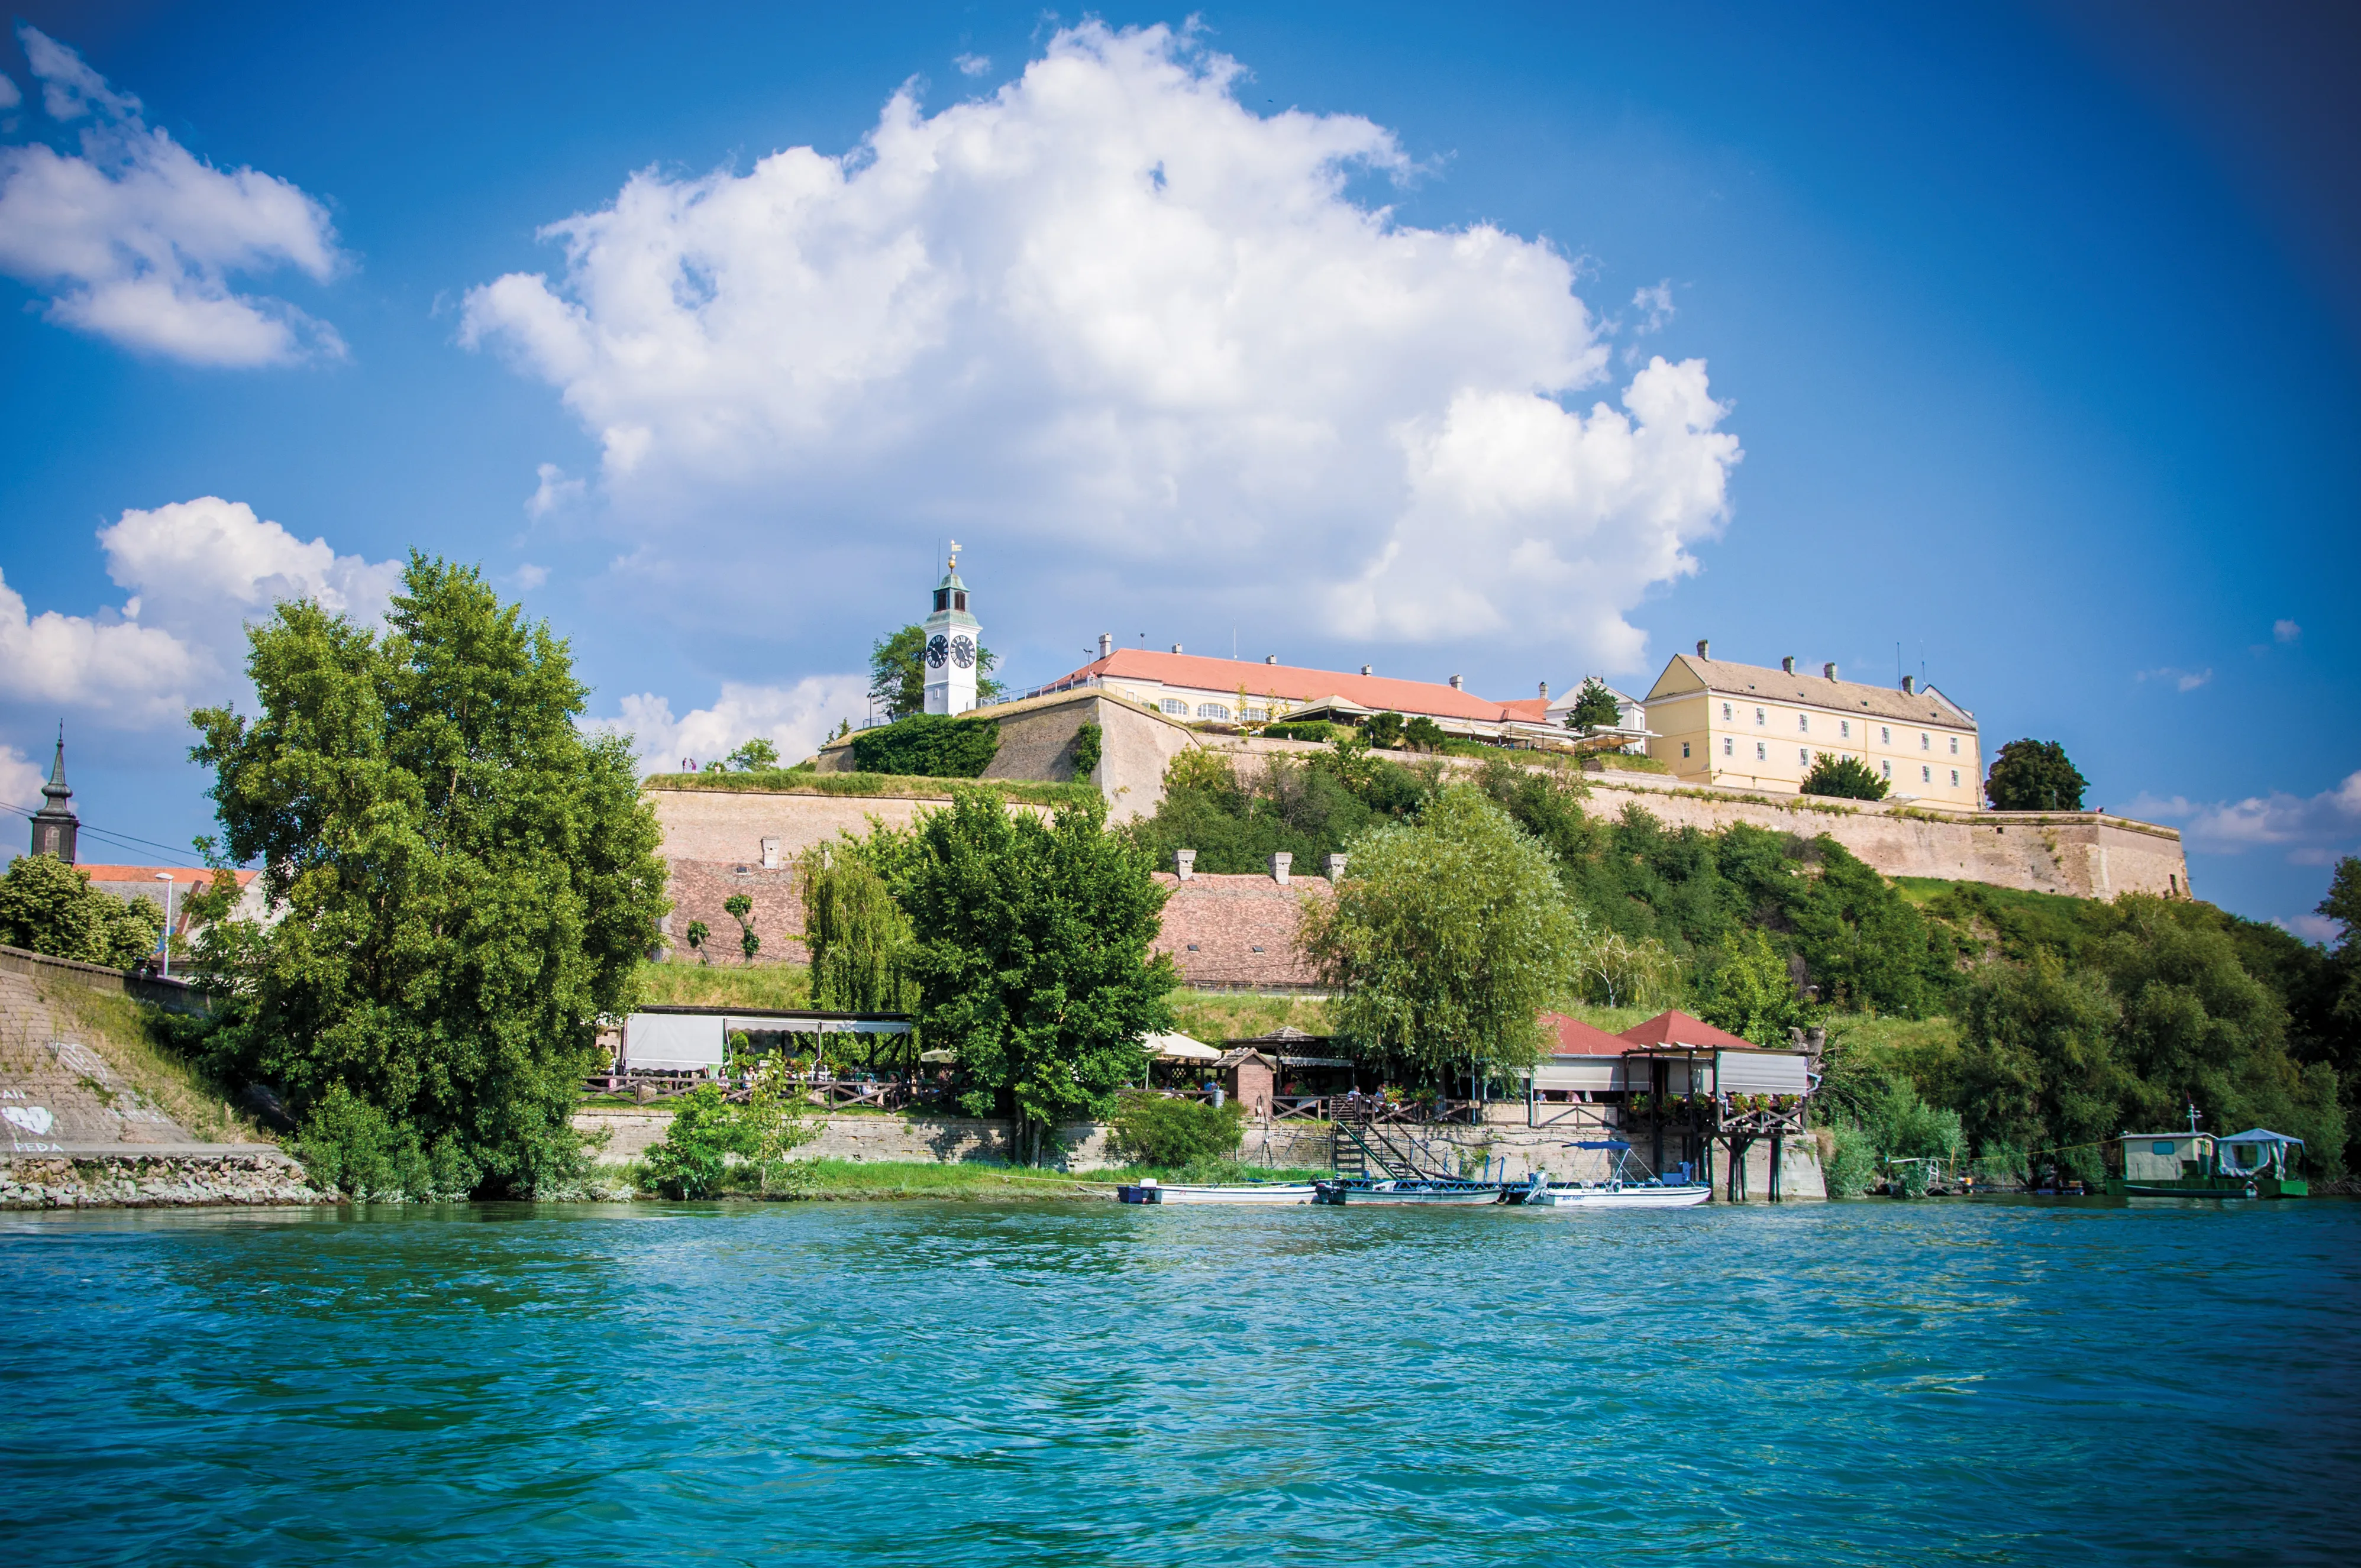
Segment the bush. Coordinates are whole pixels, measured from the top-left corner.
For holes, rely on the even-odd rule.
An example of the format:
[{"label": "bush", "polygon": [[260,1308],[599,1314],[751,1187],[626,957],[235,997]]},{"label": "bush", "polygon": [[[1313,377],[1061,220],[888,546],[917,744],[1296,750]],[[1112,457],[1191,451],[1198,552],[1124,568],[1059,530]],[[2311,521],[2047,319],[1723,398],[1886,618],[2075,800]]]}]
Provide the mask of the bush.
[{"label": "bush", "polygon": [[885,726],[856,734],[851,744],[856,768],[862,773],[943,778],[973,778],[981,775],[995,755],[1001,740],[997,723],[968,716],[915,715]]},{"label": "bush", "polygon": [[1095,723],[1084,723],[1078,728],[1072,744],[1072,760],[1073,776],[1076,781],[1088,781],[1098,768],[1102,757],[1103,740],[1103,728]]},{"label": "bush", "polygon": [[1243,1138],[1245,1109],[1234,1101],[1218,1107],[1199,1102],[1136,1092],[1124,1095],[1113,1118],[1114,1145],[1119,1156],[1131,1163],[1172,1168],[1235,1157]]},{"label": "bush", "polygon": [[1876,1178],[1877,1154],[1871,1135],[1858,1128],[1841,1124],[1831,1131],[1831,1153],[1823,1170],[1828,1197],[1834,1199],[1857,1197],[1867,1190]]},{"label": "bush", "polygon": [[675,1197],[693,1199],[709,1196],[720,1186],[730,1155],[747,1152],[748,1139],[745,1127],[718,1085],[707,1082],[681,1097],[664,1139],[646,1151],[643,1176],[649,1186]]},{"label": "bush", "polygon": [[314,1185],[360,1201],[455,1201],[467,1197],[472,1182],[473,1165],[447,1135],[431,1149],[423,1145],[415,1125],[398,1123],[340,1083],[331,1087],[302,1122],[294,1148]]},{"label": "bush", "polygon": [[1856,758],[1821,754],[1800,784],[1800,794],[1828,797],[1872,800],[1883,799],[1888,792],[1888,781]]},{"label": "bush", "polygon": [[1260,732],[1267,737],[1327,743],[1334,740],[1336,733],[1336,726],[1327,721],[1313,720],[1295,723],[1279,722],[1267,725]]}]

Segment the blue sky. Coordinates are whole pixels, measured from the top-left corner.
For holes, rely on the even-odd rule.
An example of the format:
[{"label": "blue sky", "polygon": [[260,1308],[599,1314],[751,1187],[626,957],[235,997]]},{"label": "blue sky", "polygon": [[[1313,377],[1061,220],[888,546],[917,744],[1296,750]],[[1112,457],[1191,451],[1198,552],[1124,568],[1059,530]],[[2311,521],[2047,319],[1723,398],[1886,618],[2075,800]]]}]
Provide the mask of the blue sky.
[{"label": "blue sky", "polygon": [[[1069,669],[1096,635],[1442,678],[1506,697],[1598,670],[1636,687],[1699,636],[1727,658],[1831,660],[1863,679],[1924,673],[1980,716],[1989,749],[2022,734],[2063,740],[2103,806],[2183,826],[2199,894],[2301,929],[2335,856],[2360,846],[2361,739],[2332,676],[2356,657],[2351,170],[2314,90],[2351,38],[2293,10],[2238,35],[2168,7],[1319,7],[1045,15],[1023,6],[320,7],[24,5],[0,60],[21,101],[0,110],[0,393],[4,673],[0,743],[38,765],[62,716],[85,820],[154,841],[183,843],[208,817],[179,710],[235,695],[237,619],[291,584],[370,614],[408,548],[474,561],[573,641],[598,715],[634,728],[653,759],[763,730],[792,745],[852,711],[868,641],[918,614],[942,541],[957,534],[990,641],[1019,684]],[[78,159],[112,206],[46,200]]]}]

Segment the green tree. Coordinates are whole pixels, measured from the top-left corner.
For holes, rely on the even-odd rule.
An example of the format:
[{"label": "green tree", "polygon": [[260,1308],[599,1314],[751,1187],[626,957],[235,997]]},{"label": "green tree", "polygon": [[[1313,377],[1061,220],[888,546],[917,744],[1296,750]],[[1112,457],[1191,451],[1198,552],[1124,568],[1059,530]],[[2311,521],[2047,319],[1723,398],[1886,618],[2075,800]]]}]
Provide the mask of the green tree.
[{"label": "green tree", "polygon": [[835,845],[812,847],[798,859],[813,1004],[821,1009],[865,1013],[916,1011],[918,993],[911,971],[914,940],[909,921],[895,900],[885,879],[859,843],[849,839]]},{"label": "green tree", "polygon": [[889,876],[918,940],[911,967],[918,981],[920,1029],[930,1048],[953,1049],[969,1085],[964,1106],[974,1115],[1003,1110],[1017,1119],[1020,1148],[1037,1160],[1046,1137],[1061,1123],[1108,1113],[1115,1092],[1137,1077],[1145,1060],[1141,1040],[1172,1026],[1166,997],[1179,978],[1168,955],[1150,955],[1166,893],[1154,880],[1147,855],[1124,837],[1105,833],[1104,802],[1060,806],[1048,823],[1029,812],[1011,814],[993,790],[967,786],[955,789],[952,806],[920,818],[895,853]]},{"label": "green tree", "polygon": [[233,1008],[216,1037],[217,1066],[279,1087],[301,1119],[305,1157],[326,1160],[343,1145],[386,1151],[409,1195],[555,1189],[579,1171],[583,1141],[568,1125],[582,1074],[597,1060],[596,1018],[629,1010],[633,971],[665,907],[656,820],[639,795],[629,742],[577,730],[585,697],[565,642],[499,601],[478,573],[412,554],[381,637],[307,600],[286,603],[250,633],[249,672],[262,708],[252,720],[224,707],[192,714],[231,861],[260,863],[262,890],[280,918],[265,927],[224,921],[206,933]]},{"label": "green tree", "polygon": [[126,970],[156,953],[164,927],[164,912],[145,895],[126,901],[94,888],[88,874],[51,855],[19,855],[0,876],[0,943],[51,956]]},{"label": "green tree", "polygon": [[750,895],[739,893],[724,900],[723,909],[740,924],[741,932],[741,942],[743,962],[750,967],[760,948],[761,940],[755,930],[752,916],[753,905]]},{"label": "green tree", "polygon": [[1993,809],[2027,811],[2081,811],[2088,783],[2073,765],[2059,742],[2021,739],[2004,745],[1990,768],[1984,789]]},{"label": "green tree", "polygon": [[701,920],[692,920],[687,924],[685,933],[686,942],[692,951],[697,954],[701,964],[709,966],[711,959],[705,947],[710,936],[710,927]]},{"label": "green tree", "polygon": [[1889,788],[1889,782],[1857,758],[1821,752],[1799,785],[1800,794],[1829,797],[1871,800],[1884,799]]},{"label": "green tree", "polygon": [[[873,643],[871,658],[872,682],[867,694],[890,721],[924,714],[925,634],[921,626],[913,622]],[[1005,685],[988,674],[997,664],[996,655],[980,645],[977,652],[978,700],[987,701],[1003,695]]]},{"label": "green tree", "polygon": [[1399,747],[1404,736],[1405,721],[1400,713],[1389,711],[1373,714],[1366,722],[1362,730],[1370,748],[1388,750]]},{"label": "green tree", "polygon": [[2053,954],[2044,952],[2027,963],[1994,962],[1981,967],[1961,995],[1960,1109],[1966,1129],[1979,1148],[2022,1147],[2031,1152],[2035,1168],[2053,1162],[2068,1174],[2094,1179],[2101,1172],[2100,1145],[2120,1132],[2136,1082],[2116,1050],[2121,1007],[2103,979],[2092,971],[2070,970]]},{"label": "green tree", "polygon": [[1789,1041],[1788,1028],[1808,1022],[1809,1011],[1798,997],[1788,965],[1760,928],[1725,936],[1716,960],[1701,983],[1697,1014],[1705,1021],[1764,1047],[1784,1047]]},{"label": "green tree", "polygon": [[732,771],[752,772],[774,768],[778,762],[778,753],[774,745],[766,739],[758,737],[747,740],[728,759],[728,765]]},{"label": "green tree", "polygon": [[673,1101],[674,1114],[663,1140],[649,1148],[643,1157],[642,1179],[654,1190],[681,1199],[707,1198],[720,1188],[731,1156],[750,1154],[752,1141],[747,1125],[717,1083],[703,1083]]},{"label": "green tree", "polygon": [[1367,1054],[1400,1060],[1444,1079],[1471,1069],[1505,1072],[1531,1065],[1540,1047],[1539,1011],[1572,980],[1568,959],[1579,932],[1547,852],[1473,785],[1455,783],[1442,788],[1410,822],[1382,825],[1354,841],[1346,873],[1329,900],[1307,900],[1299,940],[1305,954],[1338,996],[1331,1014],[1336,1031]]},{"label": "green tree", "polygon": [[1444,730],[1431,717],[1419,715],[1410,718],[1402,729],[1402,741],[1412,749],[1430,752],[1439,750],[1447,739]]},{"label": "green tree", "polygon": [[1616,728],[1620,722],[1620,710],[1610,689],[1598,677],[1588,675],[1578,688],[1575,704],[1565,721],[1567,728],[1578,731]]}]

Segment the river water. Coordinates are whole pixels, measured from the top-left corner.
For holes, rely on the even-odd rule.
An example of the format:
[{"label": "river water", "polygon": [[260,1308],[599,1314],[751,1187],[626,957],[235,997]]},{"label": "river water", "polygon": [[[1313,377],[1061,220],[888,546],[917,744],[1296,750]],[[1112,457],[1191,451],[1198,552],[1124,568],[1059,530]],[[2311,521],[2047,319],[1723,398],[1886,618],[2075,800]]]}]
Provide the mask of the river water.
[{"label": "river water", "polygon": [[2361,1548],[2361,1204],[2332,1200],[2258,1205],[2026,1201],[1752,1205],[1655,1214],[1127,1208],[1101,1202],[581,1206],[13,1218],[0,1225],[0,1468],[9,1499],[8,1559],[20,1563],[842,1563],[986,1564],[2356,1563]]}]

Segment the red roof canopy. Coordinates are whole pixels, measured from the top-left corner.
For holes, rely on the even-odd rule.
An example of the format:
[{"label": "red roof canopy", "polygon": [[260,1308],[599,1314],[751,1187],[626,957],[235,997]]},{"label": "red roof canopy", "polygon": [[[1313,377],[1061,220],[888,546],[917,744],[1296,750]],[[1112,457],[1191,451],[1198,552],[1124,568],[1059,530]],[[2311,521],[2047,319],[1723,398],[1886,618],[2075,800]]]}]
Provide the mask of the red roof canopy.
[{"label": "red roof canopy", "polygon": [[1676,1010],[1669,1010],[1622,1032],[1619,1038],[1631,1046],[1656,1047],[1662,1047],[1761,1049],[1760,1046]]},{"label": "red roof canopy", "polygon": [[1539,1020],[1544,1027],[1554,1032],[1556,1041],[1552,1049],[1552,1055],[1586,1057],[1620,1056],[1631,1048],[1631,1042],[1568,1015],[1554,1012],[1543,1012]]},{"label": "red roof canopy", "polygon": [[1334,696],[1370,709],[1499,723],[1513,716],[1501,705],[1444,684],[1133,649],[1118,649],[1049,684],[1051,690],[1090,676],[1159,682],[1166,685],[1279,698],[1301,705]]}]

